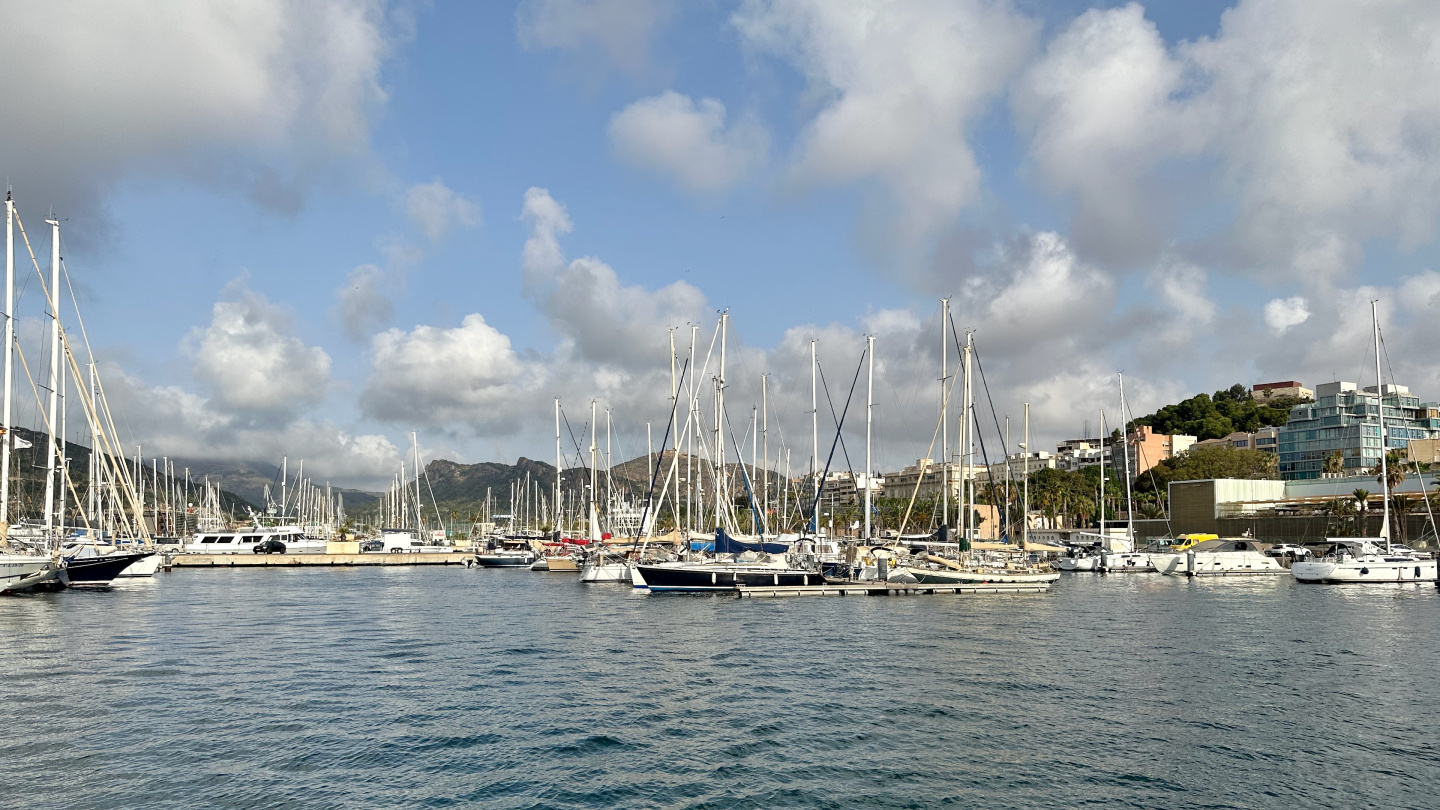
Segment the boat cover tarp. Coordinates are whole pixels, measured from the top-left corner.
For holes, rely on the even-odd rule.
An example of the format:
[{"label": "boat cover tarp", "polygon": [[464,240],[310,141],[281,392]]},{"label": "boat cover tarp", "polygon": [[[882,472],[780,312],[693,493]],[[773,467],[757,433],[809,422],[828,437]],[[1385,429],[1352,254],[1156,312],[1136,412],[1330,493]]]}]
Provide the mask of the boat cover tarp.
[{"label": "boat cover tarp", "polygon": [[732,538],[721,528],[717,528],[713,545],[713,551],[718,554],[736,554],[746,552],[761,552],[771,554],[782,554],[788,552],[788,546],[784,544],[759,542],[753,543],[742,542]]}]

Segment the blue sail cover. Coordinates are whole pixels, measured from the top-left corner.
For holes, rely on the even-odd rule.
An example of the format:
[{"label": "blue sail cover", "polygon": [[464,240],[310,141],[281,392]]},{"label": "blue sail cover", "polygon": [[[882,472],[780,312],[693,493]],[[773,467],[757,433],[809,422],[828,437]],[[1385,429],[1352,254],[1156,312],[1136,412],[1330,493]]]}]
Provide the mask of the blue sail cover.
[{"label": "blue sail cover", "polygon": [[780,543],[747,543],[735,540],[727,535],[722,528],[717,528],[713,551],[718,554],[736,554],[748,551],[775,554],[785,554],[789,549],[788,545]]}]

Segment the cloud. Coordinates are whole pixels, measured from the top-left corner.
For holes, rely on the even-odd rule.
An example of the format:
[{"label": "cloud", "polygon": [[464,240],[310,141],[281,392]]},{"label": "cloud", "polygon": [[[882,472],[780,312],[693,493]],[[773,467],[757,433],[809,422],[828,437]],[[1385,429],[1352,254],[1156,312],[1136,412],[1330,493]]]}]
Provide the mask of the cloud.
[{"label": "cloud", "polygon": [[0,151],[11,156],[9,170],[18,196],[54,205],[67,215],[96,215],[104,192],[131,173],[174,175],[215,189],[239,191],[263,206],[283,211],[297,210],[307,187],[342,163],[368,165],[370,124],[387,101],[379,76],[394,41],[379,0],[319,0],[298,4],[272,0],[220,5],[177,1],[148,4],[145,9],[93,0],[60,4],[21,4],[8,9],[0,46],[0,72],[26,79],[4,83],[0,99],[8,117],[28,124],[0,129]]},{"label": "cloud", "polygon": [[653,33],[673,16],[676,5],[668,0],[524,0],[517,9],[517,35],[523,47],[531,51],[556,49],[573,52],[589,57],[603,57],[605,62],[632,76],[640,76],[648,70],[650,62],[650,44]]},{"label": "cloud", "polygon": [[441,180],[437,179],[433,182],[411,186],[406,195],[406,213],[414,224],[433,242],[439,240],[454,226],[473,228],[480,223],[480,208],[477,204],[451,190]]},{"label": "cloud", "polygon": [[1440,15],[1424,0],[1365,5],[1333,0],[1243,0],[1224,14],[1217,35],[1167,48],[1139,5],[1084,13],[1052,42],[1043,59],[1027,71],[1014,96],[1017,119],[1034,133],[1030,155],[1041,182],[1074,196],[1076,239],[1116,261],[1142,261],[1162,250],[1167,213],[1220,223],[1196,237],[1217,260],[1258,276],[1329,282],[1360,266],[1365,240],[1383,237],[1405,250],[1433,239],[1440,202],[1440,66],[1432,45],[1440,34]]},{"label": "cloud", "polygon": [[194,354],[193,374],[211,393],[210,405],[221,413],[261,421],[281,422],[322,401],[328,391],[331,359],[320,347],[309,347],[293,331],[293,317],[287,309],[250,290],[242,278],[226,286],[223,298],[213,306],[210,326],[192,331],[188,339]]},{"label": "cloud", "polygon": [[1307,302],[1304,297],[1297,296],[1283,299],[1278,298],[1270,300],[1265,306],[1263,311],[1265,324],[1277,335],[1281,335],[1290,329],[1303,323],[1309,319],[1310,313]]},{"label": "cloud", "polygon": [[145,454],[198,459],[277,463],[282,456],[307,460],[307,468],[318,471],[317,475],[346,486],[378,487],[398,467],[402,453],[384,435],[355,433],[327,420],[301,419],[289,422],[253,422],[233,416],[214,402],[175,386],[150,386],[110,365],[103,374],[106,397],[127,437],[145,448]]},{"label": "cloud", "polygon": [[608,130],[612,148],[621,159],[631,165],[671,177],[684,189],[696,192],[722,191],[737,183],[763,163],[768,146],[768,135],[758,123],[746,120],[726,127],[726,108],[718,99],[706,98],[697,103],[688,96],[670,91],[660,95],[639,100],[612,116]]},{"label": "cloud", "polygon": [[335,291],[336,301],[334,312],[346,337],[355,343],[364,342],[378,329],[389,323],[393,316],[393,306],[390,296],[384,291],[390,280],[390,274],[382,268],[372,264],[364,264],[353,269],[342,286]]},{"label": "cloud", "polygon": [[497,429],[513,429],[513,403],[526,368],[512,348],[509,338],[490,326],[480,314],[470,314],[455,329],[420,325],[407,332],[395,328],[375,336],[372,345],[372,371],[359,401],[366,416],[385,422],[446,428],[460,423]]},{"label": "cloud", "polygon": [[793,64],[811,83],[810,98],[821,99],[819,110],[805,126],[789,172],[791,182],[802,188],[874,181],[889,194],[876,202],[890,226],[905,245],[937,235],[965,207],[979,201],[982,179],[968,135],[1033,49],[1038,26],[1003,2],[922,0],[897,5],[857,0],[747,0],[731,20],[747,46]]}]

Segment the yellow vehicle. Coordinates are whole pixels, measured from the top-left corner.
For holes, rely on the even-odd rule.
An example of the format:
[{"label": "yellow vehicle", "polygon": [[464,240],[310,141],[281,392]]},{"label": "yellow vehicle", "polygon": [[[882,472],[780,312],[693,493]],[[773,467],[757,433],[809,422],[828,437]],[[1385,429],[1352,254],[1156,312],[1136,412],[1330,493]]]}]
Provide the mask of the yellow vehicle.
[{"label": "yellow vehicle", "polygon": [[1182,553],[1202,542],[1219,539],[1219,535],[1206,533],[1194,533],[1178,535],[1170,549],[1171,553],[1178,552]]}]

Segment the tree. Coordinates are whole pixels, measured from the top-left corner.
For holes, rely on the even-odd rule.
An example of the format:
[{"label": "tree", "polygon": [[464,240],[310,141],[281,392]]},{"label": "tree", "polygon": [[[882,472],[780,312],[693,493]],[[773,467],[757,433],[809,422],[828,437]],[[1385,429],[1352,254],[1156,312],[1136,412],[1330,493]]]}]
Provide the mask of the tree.
[{"label": "tree", "polygon": [[1329,475],[1338,476],[1343,474],[1344,470],[1344,458],[1342,450],[1336,450],[1329,455],[1325,461],[1324,472]]},{"label": "tree", "polygon": [[1384,483],[1388,490],[1392,492],[1406,479],[1403,459],[1399,451],[1389,451],[1386,456],[1386,466],[1383,479],[1377,470],[1377,483]]},{"label": "tree", "polygon": [[1278,479],[1278,458],[1276,454],[1253,450],[1219,446],[1215,447],[1193,448],[1182,456],[1162,461],[1149,471],[1137,477],[1134,483],[1137,492],[1164,492],[1171,481],[1214,479],[1218,478],[1263,479]]},{"label": "tree", "polygon": [[1237,383],[1229,388],[1216,391],[1212,395],[1200,394],[1176,404],[1163,407],[1152,414],[1135,419],[1132,425],[1148,425],[1158,433],[1195,435],[1200,440],[1220,438],[1236,431],[1252,432],[1262,427],[1278,427],[1287,423],[1290,408],[1302,401],[1292,397],[1276,397],[1262,403],[1252,397],[1243,385]]}]

